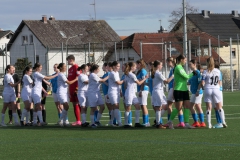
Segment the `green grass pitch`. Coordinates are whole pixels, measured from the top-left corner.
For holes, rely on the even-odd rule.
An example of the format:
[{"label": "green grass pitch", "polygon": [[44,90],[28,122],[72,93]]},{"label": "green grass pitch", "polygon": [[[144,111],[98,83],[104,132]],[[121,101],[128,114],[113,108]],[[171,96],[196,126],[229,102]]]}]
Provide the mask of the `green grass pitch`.
[{"label": "green grass pitch", "polygon": [[[240,117],[240,106],[239,102],[240,96],[240,92],[224,92],[224,106],[228,128],[224,129],[188,129],[160,130],[152,127],[137,129],[130,129],[106,127],[101,127],[94,129],[90,128],[72,127],[64,128],[54,125],[58,121],[57,112],[52,98],[48,97],[46,106],[47,112],[47,121],[50,125],[42,127],[19,127],[9,126],[5,128],[0,127],[0,159],[61,159],[137,159],[222,159],[239,159],[240,155],[240,127],[239,123]],[[108,119],[107,108],[101,122],[103,124],[108,124]],[[155,115],[149,104],[150,122],[153,123]],[[74,122],[74,116],[72,106],[69,111],[69,118],[70,122]],[[214,112],[212,112],[212,124],[216,123]],[[0,108],[2,108],[2,100],[0,100]],[[5,117],[6,123],[8,119],[7,113]],[[121,104],[121,111],[123,111],[123,106]],[[166,114],[163,121],[166,122]],[[203,107],[205,111],[205,103]],[[20,105],[23,109],[23,104]],[[88,115],[88,121],[90,120]],[[190,122],[193,122],[191,118]],[[133,115],[134,118],[134,110]]]}]

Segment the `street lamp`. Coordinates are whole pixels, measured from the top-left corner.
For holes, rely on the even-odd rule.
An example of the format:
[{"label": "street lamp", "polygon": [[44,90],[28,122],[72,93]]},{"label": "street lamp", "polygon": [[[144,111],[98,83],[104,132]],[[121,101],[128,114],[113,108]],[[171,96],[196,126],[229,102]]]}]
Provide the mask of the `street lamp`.
[{"label": "street lamp", "polygon": [[[68,56],[68,41],[73,38],[78,37],[84,35],[82,34],[77,34],[79,35],[75,35],[67,38],[66,43],[66,59]],[[69,68],[68,64],[67,63],[67,68]],[[62,61],[62,63],[63,63],[63,62]],[[68,74],[68,71],[67,72]]]},{"label": "street lamp", "polygon": [[84,35],[82,34],[77,34],[79,35],[75,35],[67,38],[66,43],[66,59],[68,55],[68,41],[73,38],[78,37]]}]

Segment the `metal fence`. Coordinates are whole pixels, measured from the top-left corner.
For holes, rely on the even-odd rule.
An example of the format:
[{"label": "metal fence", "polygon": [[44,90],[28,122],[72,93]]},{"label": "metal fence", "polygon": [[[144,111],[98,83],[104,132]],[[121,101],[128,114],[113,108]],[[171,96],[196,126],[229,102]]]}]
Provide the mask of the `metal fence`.
[{"label": "metal fence", "polygon": [[[6,65],[7,64],[11,64],[16,66],[16,72],[21,75],[22,70],[24,69],[26,65],[34,65],[35,62],[40,62],[43,66],[42,73],[46,75],[53,74],[53,65],[56,63],[66,62],[66,57],[71,54],[75,56],[77,64],[94,63],[98,64],[102,66],[104,62],[118,60],[122,65],[130,61],[135,61],[141,58],[147,61],[153,61],[157,59],[163,62],[163,74],[167,76],[170,69],[166,66],[165,59],[169,56],[176,56],[182,52],[182,40],[170,41],[166,39],[146,38],[148,40],[141,39],[138,41],[125,40],[118,42],[112,42],[114,41],[97,43],[92,42],[71,46],[73,45],[67,45],[63,43],[59,43],[58,47],[45,47],[41,44],[31,44],[27,45],[17,44],[12,44],[10,49],[6,48],[7,44],[0,44],[1,48],[0,57],[0,74],[2,79]],[[218,40],[218,44],[213,44],[211,39],[206,40],[199,36],[188,40],[188,50],[187,54],[188,60],[192,59],[196,59],[206,67],[206,62],[203,57],[211,56],[215,51],[217,54],[214,58],[220,61],[220,57],[227,63],[222,63],[220,68],[223,74],[223,88],[226,90],[239,90],[240,86],[239,65],[239,41],[238,36],[234,40],[229,37],[229,42],[225,40],[223,41],[228,42],[228,46],[220,46],[220,37]],[[189,67],[186,66],[187,72]],[[0,78],[0,86],[2,81]],[[175,36],[170,38],[176,38]],[[103,75],[103,72],[99,73]]]}]

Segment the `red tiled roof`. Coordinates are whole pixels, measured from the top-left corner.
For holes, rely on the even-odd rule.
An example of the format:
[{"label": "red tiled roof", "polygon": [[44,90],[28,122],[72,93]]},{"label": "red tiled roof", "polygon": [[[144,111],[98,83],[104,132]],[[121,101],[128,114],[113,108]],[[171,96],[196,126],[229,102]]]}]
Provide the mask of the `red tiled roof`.
[{"label": "red tiled roof", "polygon": [[129,36],[120,36],[121,40],[123,40]]},{"label": "red tiled roof", "polygon": [[[145,43],[162,43],[167,42],[167,48],[169,48],[169,42],[171,42],[171,47],[174,48],[181,54],[183,53],[182,40],[183,35],[181,34],[169,33],[134,33],[117,44],[118,49],[122,48],[122,41],[123,43],[123,48],[130,48],[134,49],[136,53],[140,56],[141,56],[140,46],[140,42]],[[154,44],[150,44],[146,45],[143,44],[142,49],[142,56],[143,60],[147,63],[151,61],[158,60],[162,61],[164,62],[166,58],[170,56],[169,49],[165,58],[165,49],[164,45],[158,44],[159,45]],[[191,40],[192,47],[198,48],[199,42],[199,38],[200,36],[200,41],[201,47],[206,45],[206,49],[209,43],[209,39],[211,39],[211,43],[212,47],[217,47],[218,45],[218,39],[208,34],[203,32],[204,33],[189,33],[188,35],[188,39]],[[114,45],[105,56],[105,60],[107,60],[114,52]],[[218,59],[218,55],[212,48],[212,55],[214,59]],[[205,57],[200,57],[200,62],[205,62],[208,57],[204,56]],[[228,44],[224,42],[220,41],[220,46],[227,46]],[[220,57],[221,63],[225,63],[225,61],[221,58]],[[192,59],[199,59],[193,55],[192,55]],[[172,57],[175,57],[179,55],[177,53],[176,55],[172,55]]]}]

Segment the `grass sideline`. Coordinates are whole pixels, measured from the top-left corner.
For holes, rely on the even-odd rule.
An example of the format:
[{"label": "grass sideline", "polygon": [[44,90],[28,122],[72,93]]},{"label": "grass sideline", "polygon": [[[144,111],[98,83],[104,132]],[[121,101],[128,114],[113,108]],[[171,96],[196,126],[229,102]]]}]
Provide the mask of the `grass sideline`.
[{"label": "grass sideline", "polygon": [[[57,112],[51,97],[47,98],[47,121],[52,124],[45,127],[19,127],[9,126],[5,128],[0,127],[0,159],[87,159],[93,158],[98,159],[171,159],[238,159],[240,152],[240,138],[239,134],[240,128],[239,124],[240,114],[239,105],[240,92],[224,92],[224,106],[227,122],[229,127],[226,129],[195,129],[191,130],[187,129],[163,130],[159,130],[154,128],[130,129],[106,127],[96,128],[97,129],[74,127],[63,128],[53,125],[57,120]],[[108,124],[107,108],[102,119],[102,124]],[[151,106],[148,106],[151,119],[150,122],[153,122],[155,115]],[[69,115],[69,121],[74,121],[73,109],[70,106]],[[216,122],[214,114],[212,116],[212,125]],[[5,119],[7,123],[8,117],[6,113]],[[2,109],[2,100],[0,100],[0,106]],[[163,120],[166,122],[166,115]],[[121,104],[121,112],[123,108]],[[133,118],[134,116],[134,108],[133,110]],[[23,109],[23,104],[20,105]],[[88,121],[90,120],[88,115]]]}]

